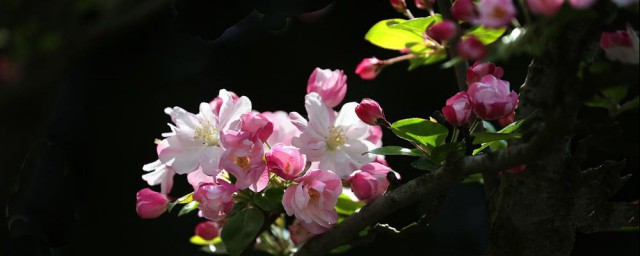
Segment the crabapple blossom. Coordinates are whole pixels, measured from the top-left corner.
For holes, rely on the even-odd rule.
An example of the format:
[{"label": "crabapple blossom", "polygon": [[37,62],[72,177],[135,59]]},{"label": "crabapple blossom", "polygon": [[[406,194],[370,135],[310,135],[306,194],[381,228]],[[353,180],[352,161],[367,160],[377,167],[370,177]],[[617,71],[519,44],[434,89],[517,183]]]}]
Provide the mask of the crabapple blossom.
[{"label": "crabapple blossom", "polygon": [[203,216],[208,219],[214,221],[222,220],[226,214],[232,210],[234,202],[233,198],[233,194],[239,190],[234,186],[223,180],[217,179],[218,184],[214,183],[205,183],[200,185],[193,195],[193,199],[199,203],[198,208]]},{"label": "crabapple blossom", "polygon": [[377,125],[371,125],[369,131],[369,135],[367,138],[367,140],[374,144],[377,147],[381,147],[382,145],[382,138],[383,134],[381,126]]},{"label": "crabapple blossom", "polygon": [[373,80],[380,72],[384,66],[383,62],[378,59],[374,57],[370,58],[366,58],[361,61],[356,68],[355,73],[359,75],[362,79],[369,80]]},{"label": "crabapple blossom", "polygon": [[311,170],[301,177],[294,180],[299,183],[292,185],[286,189],[283,196],[282,203],[288,216],[294,215],[308,231],[314,234],[319,234],[337,223],[337,213],[335,208],[338,198],[342,191],[342,183],[339,177],[331,171],[325,170]]},{"label": "crabapple blossom", "polygon": [[148,188],[141,189],[136,195],[137,200],[136,205],[136,211],[139,217],[143,219],[150,219],[159,217],[163,213],[167,210],[168,200],[167,196],[161,193],[156,192]]},{"label": "crabapple blossom", "polygon": [[469,37],[465,38],[458,43],[457,48],[457,53],[459,57],[464,59],[475,60],[484,58],[487,54],[487,50],[486,46],[475,37],[470,35]]},{"label": "crabapple blossom", "polygon": [[504,71],[502,68],[497,66],[493,63],[489,62],[485,63],[481,63],[480,61],[476,61],[472,66],[467,69],[467,83],[470,84],[477,82],[484,76],[490,74],[498,78],[502,78]]},{"label": "crabapple blossom", "polygon": [[452,39],[456,36],[457,32],[457,25],[455,22],[448,20],[443,20],[443,21],[435,24],[431,26],[427,29],[427,34],[432,38],[436,40],[443,41],[443,40],[447,41]]},{"label": "crabapple blossom", "polygon": [[564,0],[527,0],[527,4],[529,8],[530,11],[536,14],[547,16],[552,16],[557,13],[562,6],[564,2]]},{"label": "crabapple blossom", "polygon": [[241,127],[241,131],[247,132],[253,135],[253,140],[259,139],[261,142],[265,142],[270,137],[273,132],[274,126],[272,122],[268,118],[262,114],[254,112],[250,112],[242,115],[241,118],[242,123]]},{"label": "crabapple blossom", "polygon": [[205,240],[211,240],[219,236],[220,234],[220,226],[217,222],[209,221],[205,221],[198,224],[195,229],[195,233],[198,237],[199,236]]},{"label": "crabapple blossom", "polygon": [[173,186],[173,179],[175,172],[169,167],[164,164],[159,160],[153,162],[145,165],[141,168],[145,171],[149,173],[142,175],[142,179],[146,181],[148,185],[152,186],[160,184],[161,186],[161,193],[167,195],[171,190]]},{"label": "crabapple blossom", "polygon": [[305,107],[308,113],[309,121],[305,120],[302,116],[295,112],[289,115],[293,116],[292,121],[302,132],[299,136],[292,139],[292,145],[298,147],[302,153],[306,155],[309,161],[319,161],[318,168],[323,169],[332,170],[341,177],[346,177],[358,167],[369,162],[373,161],[374,157],[370,154],[364,154],[375,148],[374,144],[367,140],[369,133],[369,126],[362,122],[357,116],[355,110],[357,103],[351,102],[344,104],[337,116],[334,111],[326,107],[317,93],[311,93],[305,96]]},{"label": "crabapple blossom", "polygon": [[448,123],[455,126],[461,126],[469,123],[472,111],[471,103],[469,102],[469,98],[466,92],[462,91],[457,93],[446,101],[446,105],[442,108],[442,112],[444,115]]},{"label": "crabapple blossom", "polygon": [[319,94],[324,102],[328,107],[332,108],[340,104],[346,95],[347,87],[347,77],[342,70],[333,70],[316,68],[312,73],[308,80],[307,87],[307,93],[315,92]]},{"label": "crabapple blossom", "polygon": [[375,101],[369,98],[361,99],[361,102],[356,106],[355,111],[358,117],[365,123],[369,125],[383,125],[388,126],[388,122],[385,117],[384,112],[380,105]]},{"label": "crabapple blossom", "polygon": [[[215,115],[219,115],[223,102],[223,98],[219,96],[215,98],[209,103],[211,107],[211,108]],[[239,98],[236,93],[231,91],[227,91],[231,96],[233,102],[236,103]]]},{"label": "crabapple blossom", "polygon": [[225,170],[234,176],[237,180],[235,185],[240,189],[250,188],[254,192],[262,191],[266,186],[269,178],[266,166],[263,160],[264,150],[262,143],[259,139],[253,139],[254,135],[252,133],[241,131],[228,131],[222,134],[221,140],[226,149],[222,155],[220,161],[220,168]]},{"label": "crabapple blossom", "polygon": [[287,145],[291,145],[292,138],[298,136],[300,132],[292,123],[287,112],[281,111],[277,111],[275,112],[263,112],[262,114],[274,125],[273,132],[267,141],[270,145],[274,145],[280,143]]},{"label": "crabapple blossom", "polygon": [[453,4],[451,8],[451,13],[453,17],[461,21],[471,22],[477,19],[478,15],[478,11],[476,6],[472,0],[456,0]]},{"label": "crabapple blossom", "polygon": [[251,103],[249,99],[245,97],[241,97],[234,103],[232,96],[228,91],[221,89],[219,95],[222,100],[219,116],[212,111],[210,104],[206,103],[200,103],[200,111],[197,115],[190,113],[179,107],[175,107],[168,112],[175,121],[175,126],[171,125],[172,133],[163,134],[168,137],[162,141],[163,147],[158,154],[161,162],[171,167],[177,174],[185,174],[200,169],[206,174],[211,176],[215,176],[220,172],[219,161],[224,149],[220,142],[220,133],[229,130],[236,130],[240,128],[240,116],[251,111]]},{"label": "crabapple blossom", "polygon": [[471,22],[478,25],[482,25],[489,28],[500,28],[505,26],[509,24],[516,14],[516,9],[514,5],[512,0],[480,0],[478,4],[478,11],[479,15],[477,19]]},{"label": "crabapple blossom", "polygon": [[351,176],[345,181],[350,184],[353,192],[357,198],[363,201],[369,201],[382,196],[389,186],[389,182],[386,177],[389,172],[393,172],[398,179],[400,178],[399,174],[395,172],[390,168],[380,163],[373,162],[362,166],[359,170],[351,174]]},{"label": "crabapple blossom", "polygon": [[495,120],[508,115],[514,110],[518,103],[518,95],[514,92],[509,90],[509,82],[507,81],[501,80],[492,75],[486,75],[478,82],[473,83],[469,88],[467,92],[474,112],[477,116],[484,120]]},{"label": "crabapple blossom", "polygon": [[600,41],[600,46],[604,51],[607,58],[611,60],[629,64],[638,64],[640,59],[639,50],[639,38],[635,31],[629,26],[628,26],[626,31],[604,32],[602,33]]},{"label": "crabapple blossom", "polygon": [[292,180],[303,172],[306,165],[306,156],[300,153],[299,149],[297,147],[289,146],[282,144],[277,144],[272,147],[270,151],[265,154],[265,158],[268,169],[275,174],[287,180]]},{"label": "crabapple blossom", "polygon": [[291,239],[294,244],[295,245],[299,245],[305,242],[315,235],[304,228],[299,220],[295,219],[291,225],[289,226],[289,230]]}]

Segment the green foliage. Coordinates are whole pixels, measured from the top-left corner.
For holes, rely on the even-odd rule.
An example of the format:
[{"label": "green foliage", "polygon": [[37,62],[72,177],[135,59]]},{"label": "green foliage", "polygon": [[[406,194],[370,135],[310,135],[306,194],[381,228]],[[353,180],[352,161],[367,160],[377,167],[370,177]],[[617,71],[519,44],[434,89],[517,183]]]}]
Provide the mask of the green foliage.
[{"label": "green foliage", "polygon": [[284,193],[284,189],[279,187],[271,187],[266,189],[263,193],[256,193],[254,196],[254,203],[259,207],[265,211],[278,212],[282,207],[282,198]]},{"label": "green foliage", "polygon": [[481,42],[486,45],[492,43],[498,39],[505,33],[506,29],[506,27],[501,28],[497,29],[487,28],[483,26],[477,26],[473,28],[467,31],[467,32],[463,38],[469,36],[474,36]]},{"label": "green foliage", "polygon": [[349,216],[353,214],[358,210],[364,206],[364,203],[359,201],[354,201],[348,196],[344,194],[340,194],[336,207],[336,211],[341,215],[344,215]]},{"label": "green foliage", "polygon": [[420,66],[432,64],[446,59],[448,57],[447,56],[446,52],[442,50],[443,51],[437,51],[432,54],[422,56],[414,58],[410,60],[410,64],[408,68],[409,71],[413,70]]},{"label": "green foliage", "polygon": [[390,19],[381,21],[377,23],[371,28],[369,30],[364,38],[373,44],[385,49],[396,50],[400,50],[419,44],[424,44],[424,40],[423,35],[429,25],[442,20],[441,15],[433,15],[433,16],[422,18],[416,18],[411,20],[397,19]]},{"label": "green foliage", "polygon": [[595,96],[594,98],[586,102],[585,101],[585,105],[592,107],[599,107],[608,108],[613,105],[617,105],[628,93],[628,86],[615,86],[617,87],[612,87],[604,89],[601,91],[600,95]]},{"label": "green foliage", "polygon": [[408,118],[410,119],[405,119],[394,122],[391,126],[392,131],[399,137],[427,147],[435,147],[443,144],[448,134],[448,129],[444,126],[428,120],[420,118]]},{"label": "green foliage", "polygon": [[465,150],[465,144],[462,142],[456,142],[454,143],[449,143],[438,146],[432,149],[431,154],[431,158],[434,163],[440,164],[445,161],[448,154],[452,152],[464,152]]},{"label": "green foliage", "polygon": [[226,249],[229,254],[234,256],[239,255],[244,251],[247,246],[251,244],[261,230],[265,219],[263,213],[258,208],[248,207],[238,212],[226,222],[222,230],[221,237]]},{"label": "green foliage", "polygon": [[182,216],[197,209],[197,208],[199,204],[197,201],[191,201],[183,206],[182,208],[178,213],[178,217]]},{"label": "green foliage", "polygon": [[193,201],[193,192],[190,193],[179,198],[173,202],[169,203],[167,206],[167,211],[170,212],[171,212],[174,207],[178,204],[187,204]]},{"label": "green foliage", "polygon": [[377,148],[368,152],[369,153],[380,155],[396,155],[415,156],[423,156],[423,154],[417,149],[410,149],[397,146],[386,146],[378,148]]},{"label": "green foliage", "polygon": [[434,162],[430,159],[426,158],[420,158],[416,160],[412,162],[411,161],[411,166],[417,169],[422,170],[429,171],[433,171],[437,169],[437,167]]},{"label": "green foliage", "polygon": [[[508,136],[515,136],[512,138],[519,138],[520,135],[509,135],[518,129],[526,119],[519,120],[511,124],[496,132],[498,134],[506,134],[504,135],[496,135],[495,133],[485,133],[486,137],[483,139],[497,138],[497,136],[506,136],[508,139]],[[473,151],[473,155],[477,154],[488,147],[491,147],[491,150],[494,151],[500,150],[506,148],[506,142],[501,139],[499,140],[495,140],[484,143],[478,148]],[[482,139],[478,140],[482,142]],[[489,136],[488,134],[493,134]],[[474,138],[474,143],[476,140]]]},{"label": "green foliage", "polygon": [[472,174],[467,177],[463,180],[463,183],[475,183],[484,184],[484,180],[483,179],[482,174],[478,173],[474,174]]}]

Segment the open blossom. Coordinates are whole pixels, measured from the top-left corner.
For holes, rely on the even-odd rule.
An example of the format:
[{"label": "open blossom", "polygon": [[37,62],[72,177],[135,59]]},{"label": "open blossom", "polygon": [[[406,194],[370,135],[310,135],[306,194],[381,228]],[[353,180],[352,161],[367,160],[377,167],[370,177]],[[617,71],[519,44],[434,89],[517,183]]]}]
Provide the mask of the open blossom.
[{"label": "open blossom", "polygon": [[359,199],[365,201],[369,201],[382,196],[389,186],[390,184],[386,177],[389,171],[393,172],[398,179],[400,178],[399,174],[388,167],[382,164],[374,162],[364,165],[357,171],[351,174],[351,176],[345,181],[350,184],[353,192],[357,197]]},{"label": "open blossom", "polygon": [[296,219],[295,219],[291,225],[289,226],[289,230],[291,239],[294,244],[295,245],[299,245],[306,242],[308,240],[312,237],[316,235],[308,231],[302,226],[301,222]]},{"label": "open blossom", "polygon": [[500,28],[510,24],[511,20],[515,17],[516,13],[516,9],[514,5],[512,0],[480,0],[478,4],[478,9],[479,17],[472,22],[478,25],[482,25],[489,28]]},{"label": "open blossom", "polygon": [[464,125],[468,123],[471,117],[472,109],[470,101],[466,92],[462,91],[457,93],[446,101],[446,105],[442,108],[442,112],[447,120],[451,125],[458,126]]},{"label": "open blossom", "polygon": [[[382,138],[383,134],[382,127],[378,125],[372,125],[374,126],[370,126],[369,133],[369,137],[368,135],[367,140],[374,144],[377,147],[381,147],[382,145]],[[384,155],[380,155],[378,156],[382,156]]]},{"label": "open blossom", "polygon": [[226,149],[221,157],[220,164],[220,168],[224,169],[231,174],[237,179],[235,185],[240,189],[250,188],[254,192],[262,191],[266,186],[269,178],[266,166],[263,160],[264,150],[262,143],[259,139],[253,139],[253,134],[242,131],[228,131],[222,134],[222,143]]},{"label": "open blossom", "polygon": [[638,64],[640,59],[639,50],[639,40],[638,36],[632,28],[628,26],[626,31],[606,32],[601,33],[600,47],[604,50],[606,56],[609,60],[618,61],[629,64]]},{"label": "open blossom", "polygon": [[287,180],[292,180],[303,172],[306,165],[306,156],[300,153],[299,149],[295,147],[282,144],[275,144],[268,153],[265,154],[265,158],[268,169],[275,174]]},{"label": "open blossom", "polygon": [[220,226],[217,222],[209,221],[205,221],[198,224],[195,229],[195,233],[198,237],[199,236],[205,240],[211,240],[219,236],[220,234]]},{"label": "open blossom", "polygon": [[[173,178],[175,174],[171,167],[167,166],[159,160],[154,161],[154,162],[147,164],[142,167],[143,171],[150,172],[141,176],[143,180],[147,181],[148,185],[152,186],[161,184],[161,193],[167,195],[168,195],[171,190],[173,186]],[[159,143],[156,148],[158,153],[168,145],[161,143]]]},{"label": "open blossom", "polygon": [[200,169],[206,174],[211,176],[215,176],[220,172],[219,165],[219,161],[224,149],[220,142],[220,135],[223,131],[240,129],[240,115],[250,112],[251,108],[251,103],[247,97],[240,97],[235,103],[230,93],[224,89],[220,91],[219,97],[222,99],[219,115],[215,115],[209,103],[200,103],[200,113],[196,114],[190,113],[181,108],[177,107],[167,111],[175,122],[175,126],[171,125],[172,133],[163,134],[168,137],[161,142],[165,145],[159,153],[160,161],[173,169],[177,174],[185,174]]},{"label": "open blossom", "polygon": [[195,201],[199,202],[198,207],[204,217],[213,221],[218,221],[223,219],[226,214],[232,210],[234,202],[233,199],[233,194],[239,190],[235,186],[230,184],[223,180],[218,180],[218,184],[214,183],[209,183],[201,184],[198,189],[194,192],[193,197]]},{"label": "open blossom", "polygon": [[347,77],[342,70],[333,70],[316,68],[309,78],[307,85],[307,93],[315,92],[319,94],[324,102],[328,107],[332,108],[340,104],[346,95],[347,87]]},{"label": "open blossom", "polygon": [[467,92],[474,112],[477,116],[484,120],[494,120],[509,115],[514,110],[518,103],[518,95],[514,92],[510,90],[508,81],[498,79],[492,75],[487,75],[482,78],[480,82],[473,83],[469,88]]},{"label": "open blossom", "polygon": [[282,203],[288,216],[294,215],[308,231],[314,234],[318,234],[323,232],[337,223],[337,213],[335,209],[338,198],[342,191],[342,183],[339,177],[335,173],[325,170],[310,170],[303,176],[296,179],[297,184],[292,185],[286,189],[283,196]]},{"label": "open blossom", "polygon": [[288,113],[281,111],[277,111],[275,112],[263,112],[262,114],[273,123],[273,132],[267,141],[270,145],[274,145],[280,143],[287,145],[291,145],[292,138],[298,136],[300,132],[292,123]]},{"label": "open blossom", "polygon": [[472,66],[467,69],[467,82],[469,85],[475,82],[481,81],[479,80],[486,75],[490,74],[497,78],[502,78],[504,72],[503,68],[497,66],[493,63],[489,62],[485,63],[481,63],[480,61],[476,61]]},{"label": "open blossom", "polygon": [[318,169],[323,169],[332,170],[341,177],[346,177],[358,167],[370,162],[375,158],[370,154],[365,154],[376,147],[367,138],[369,135],[369,126],[362,122],[357,116],[355,110],[357,103],[351,102],[344,104],[336,117],[335,112],[325,106],[319,95],[314,92],[305,96],[305,107],[307,111],[309,119],[308,121],[295,112],[290,114],[294,123],[302,132],[300,136],[293,138],[292,144],[300,149],[301,152],[306,155],[309,161],[319,161]]},{"label": "open blossom", "polygon": [[551,16],[557,13],[563,4],[565,0],[527,0],[527,4],[528,6],[530,11],[536,14],[547,16]]},{"label": "open blossom", "polygon": [[136,195],[137,200],[136,205],[136,211],[140,218],[147,219],[156,218],[166,211],[168,203],[168,199],[166,195],[156,192],[148,188],[141,189]]},{"label": "open blossom", "polygon": [[[219,96],[215,98],[209,103],[211,107],[211,108],[215,115],[219,115],[221,108],[223,104],[223,98]],[[232,102],[235,103],[239,98],[236,93],[235,93],[231,91],[227,91],[231,96]]]},{"label": "open blossom", "polygon": [[241,116],[242,125],[241,126],[241,131],[248,132],[253,135],[254,140],[258,139],[262,142],[266,142],[273,132],[273,123],[264,115],[259,113],[253,112],[249,112],[251,113],[246,113]]}]

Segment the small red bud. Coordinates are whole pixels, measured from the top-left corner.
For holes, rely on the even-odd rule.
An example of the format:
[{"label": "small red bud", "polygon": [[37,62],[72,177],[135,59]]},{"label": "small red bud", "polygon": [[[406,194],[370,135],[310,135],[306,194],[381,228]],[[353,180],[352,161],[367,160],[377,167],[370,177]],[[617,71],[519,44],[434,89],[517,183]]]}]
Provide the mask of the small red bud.
[{"label": "small red bud", "polygon": [[447,41],[452,39],[456,36],[457,32],[457,26],[454,21],[446,20],[443,21],[433,25],[428,28],[427,33],[430,37],[436,40],[442,41],[445,40]]},{"label": "small red bud", "polygon": [[471,22],[471,21],[475,20],[478,16],[478,12],[476,7],[472,0],[456,0],[453,4],[451,9],[451,13],[453,17],[461,21]]},{"label": "small red bud", "polygon": [[406,12],[407,8],[407,6],[405,0],[390,0],[390,3],[391,5],[397,12],[405,14],[404,13]]},{"label": "small red bud", "polygon": [[384,65],[381,61],[374,57],[370,58],[363,59],[356,68],[355,73],[359,75],[362,79],[369,80],[373,80],[380,72],[384,66]]},{"label": "small red bud", "polygon": [[415,5],[418,9],[429,10],[433,9],[433,5],[435,4],[435,0],[414,0]]},{"label": "small red bud", "polygon": [[385,117],[382,109],[380,105],[375,101],[368,98],[366,98],[361,101],[361,103],[356,106],[355,111],[358,117],[365,123],[371,125],[379,125],[387,127],[389,126],[388,122]]}]

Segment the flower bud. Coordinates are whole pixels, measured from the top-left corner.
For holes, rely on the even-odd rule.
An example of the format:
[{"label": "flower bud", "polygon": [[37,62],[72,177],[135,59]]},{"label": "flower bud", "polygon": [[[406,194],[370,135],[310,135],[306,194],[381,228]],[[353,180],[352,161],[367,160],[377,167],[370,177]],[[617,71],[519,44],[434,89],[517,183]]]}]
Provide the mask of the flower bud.
[{"label": "flower bud", "polygon": [[380,105],[375,101],[369,98],[365,98],[356,106],[355,111],[358,117],[365,123],[371,125],[380,125],[385,127],[389,126],[388,122],[385,117],[382,109]]},{"label": "flower bud", "polygon": [[[376,162],[362,165],[361,170],[353,172],[346,182],[350,184],[353,192],[357,198],[363,201],[369,201],[382,196],[389,186],[389,182],[386,177],[388,172],[393,171],[388,167]],[[400,178],[398,174],[394,172],[394,173],[398,179]]]},{"label": "flower bud", "polygon": [[252,139],[258,139],[262,142],[266,142],[273,132],[273,123],[266,117],[262,114],[254,112],[250,112],[242,115],[241,118],[242,121],[241,130],[252,134]]},{"label": "flower bud", "polygon": [[609,60],[622,62],[628,64],[639,64],[639,40],[638,36],[629,25],[626,31],[606,32],[601,33],[600,47],[604,50],[606,56]]},{"label": "flower bud", "polygon": [[198,237],[199,236],[205,240],[211,240],[219,236],[220,234],[219,224],[215,222],[211,221],[205,221],[198,224],[195,229],[195,233]]},{"label": "flower bud", "polygon": [[538,15],[551,16],[555,15],[559,9],[560,9],[564,2],[564,0],[527,0],[527,4],[529,8],[530,11]]},{"label": "flower bud", "polygon": [[307,87],[307,93],[316,92],[321,96],[323,101],[328,107],[332,108],[341,103],[345,96],[347,89],[347,77],[342,70],[333,70],[316,68],[309,77]]},{"label": "flower bud", "polygon": [[482,25],[488,28],[494,28],[498,29],[508,25],[516,15],[516,9],[514,5],[512,0],[481,0],[478,4],[478,10],[479,16],[477,20],[471,21],[477,25]]},{"label": "flower bud", "polygon": [[449,20],[445,20],[429,27],[427,31],[428,36],[436,40],[443,41],[447,41],[452,39],[456,36],[457,32],[457,24],[454,22]]},{"label": "flower bud", "polygon": [[472,60],[482,59],[482,58],[486,57],[487,51],[487,47],[481,43],[475,36],[470,36],[460,41],[457,47],[457,53],[460,58]]},{"label": "flower bud", "polygon": [[299,148],[292,146],[288,146],[284,144],[277,144],[272,147],[270,151],[265,154],[265,158],[267,166],[271,172],[287,180],[292,180],[303,172],[306,164],[306,155],[300,153]]},{"label": "flower bud", "polygon": [[406,12],[407,8],[407,6],[405,0],[390,0],[390,3],[391,5],[397,12],[405,14],[404,13]]},{"label": "flower bud", "polygon": [[201,215],[210,220],[215,221],[222,220],[226,214],[232,210],[234,202],[233,197],[233,193],[238,191],[236,187],[223,180],[218,180],[219,184],[211,183],[205,183],[200,185],[193,195],[193,199],[199,203],[198,207],[201,211]]},{"label": "flower bud", "polygon": [[414,0],[415,6],[419,9],[425,10],[429,10],[433,9],[433,5],[435,4],[435,0]]},{"label": "flower bud", "polygon": [[480,82],[473,83],[469,88],[467,92],[474,112],[477,116],[484,120],[495,120],[508,115],[514,110],[518,103],[518,95],[514,92],[509,90],[509,81],[500,80],[492,75],[487,75],[482,78]]},{"label": "flower bud", "polygon": [[502,78],[504,71],[502,68],[497,66],[493,63],[489,62],[485,63],[481,63],[477,60],[472,66],[468,68],[467,73],[467,83],[470,84],[477,82],[483,77],[490,74],[497,78]]},{"label": "flower bud", "polygon": [[384,65],[381,61],[374,57],[370,58],[363,59],[356,68],[355,73],[359,75],[362,79],[369,80],[373,80],[380,72],[384,66]]},{"label": "flower bud", "polygon": [[446,105],[442,108],[442,112],[446,118],[447,122],[454,126],[459,126],[467,124],[469,122],[472,111],[471,103],[469,101],[468,96],[466,92],[462,91],[457,93],[446,101]]},{"label": "flower bud", "polygon": [[158,217],[166,211],[168,203],[168,199],[166,195],[156,192],[148,188],[141,189],[136,195],[137,200],[136,205],[136,211],[140,218],[145,219],[150,219]]},{"label": "flower bud", "polygon": [[476,7],[472,0],[456,0],[453,4],[451,8],[451,13],[453,17],[461,21],[470,22],[474,20],[478,17],[478,12]]}]

